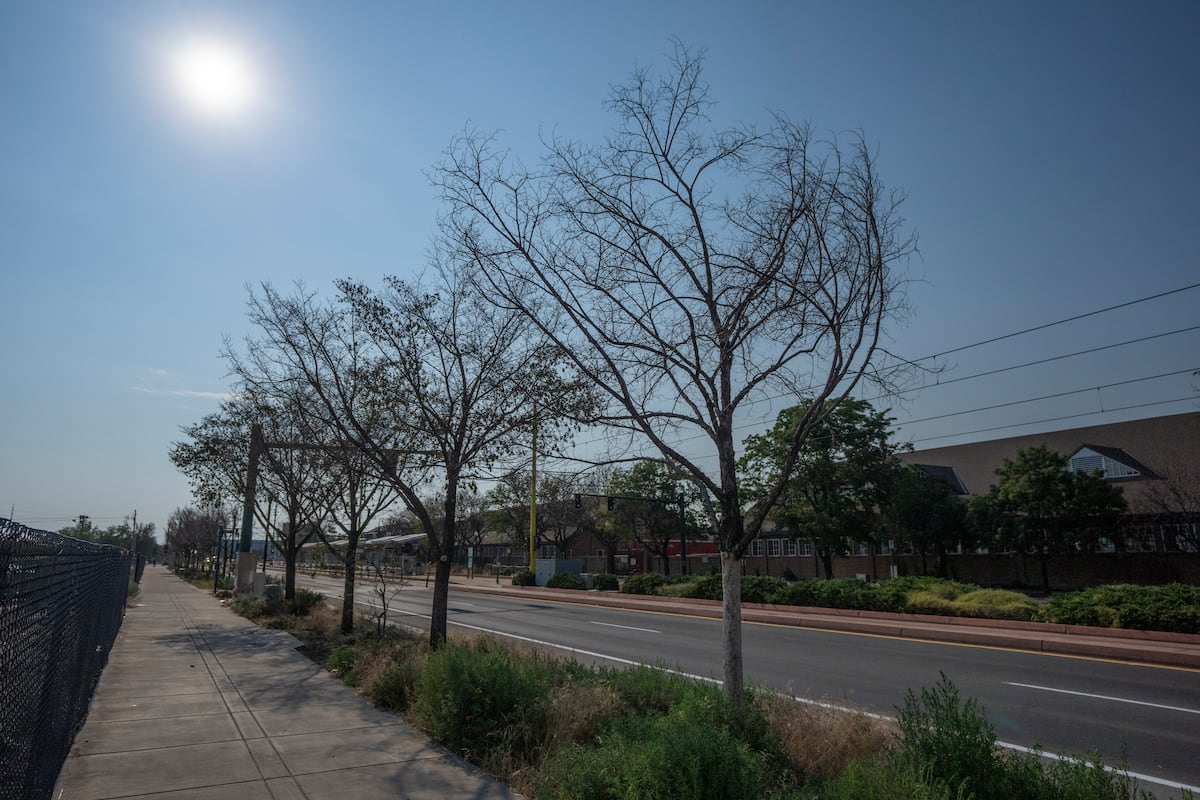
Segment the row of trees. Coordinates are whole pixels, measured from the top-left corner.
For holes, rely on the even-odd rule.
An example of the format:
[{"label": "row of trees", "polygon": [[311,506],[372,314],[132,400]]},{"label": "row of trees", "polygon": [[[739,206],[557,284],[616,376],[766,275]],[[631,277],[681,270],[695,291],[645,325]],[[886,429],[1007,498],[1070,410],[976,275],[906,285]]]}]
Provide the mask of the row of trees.
[{"label": "row of trees", "polygon": [[[988,492],[963,501],[949,482],[899,461],[901,446],[890,440],[890,418],[864,401],[850,398],[825,411],[821,423],[805,441],[785,483],[784,497],[769,514],[779,531],[812,541],[828,578],[832,576],[832,557],[846,554],[847,543],[866,540],[873,548],[883,540],[908,541],[921,556],[934,555],[936,573],[946,574],[946,554],[957,546],[984,546],[1038,554],[1044,588],[1049,588],[1047,561],[1051,555],[1083,551],[1114,526],[1127,506],[1121,490],[1094,474],[1068,471],[1068,456],[1040,447],[1022,450],[997,470],[997,482]],[[770,432],[748,438],[740,466],[753,496],[758,487],[775,483],[782,473],[790,429],[809,411],[804,405],[783,410]]]},{"label": "row of trees", "polygon": [[[449,571],[460,529],[459,497],[475,482],[520,466],[536,427],[540,451],[549,452],[581,421],[627,435],[631,451],[649,452],[693,488],[703,523],[722,554],[724,687],[739,708],[743,697],[740,588],[742,555],[787,494],[805,445],[840,402],[869,382],[887,385],[894,379],[880,344],[888,325],[903,308],[903,266],[915,243],[898,212],[903,196],[887,191],[876,170],[875,154],[861,135],[822,138],[780,114],[763,126],[715,127],[700,56],[678,43],[661,73],[637,69],[607,100],[617,125],[596,145],[553,137],[533,168],[516,161],[490,136],[470,130],[454,141],[431,174],[446,203],[430,265],[421,279],[389,279],[383,291],[345,280],[328,303],[299,287],[289,296],[263,285],[250,298],[251,338],[225,346],[238,397],[224,413],[235,421],[286,422],[266,435],[270,464],[353,454],[368,481],[392,491],[425,529],[437,566],[430,635],[434,647],[444,639]],[[811,399],[780,434],[778,467],[748,486],[739,467],[735,425],[752,403],[777,396]],[[246,438],[216,434],[174,454],[183,468],[229,441],[244,449]],[[232,496],[218,469],[211,470],[222,497]],[[274,497],[284,507],[291,502],[280,485]],[[300,527],[289,506],[288,530]]]},{"label": "row of trees", "polygon": [[126,518],[120,523],[102,528],[98,526],[86,515],[81,515],[74,524],[60,529],[57,533],[75,538],[96,543],[118,547],[139,554],[148,559],[158,557],[158,548],[155,538],[155,523],[137,523],[136,519]]}]

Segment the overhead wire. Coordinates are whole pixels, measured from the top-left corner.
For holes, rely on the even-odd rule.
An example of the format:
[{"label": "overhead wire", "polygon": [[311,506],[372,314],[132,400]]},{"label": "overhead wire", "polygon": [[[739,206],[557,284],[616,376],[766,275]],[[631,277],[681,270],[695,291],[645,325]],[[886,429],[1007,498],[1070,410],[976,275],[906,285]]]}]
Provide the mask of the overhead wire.
[{"label": "overhead wire", "polygon": [[[1200,324],[1163,332],[1013,365],[998,368],[900,391],[900,395],[940,386],[945,386],[1003,373],[1105,351],[1199,330]],[[953,348],[905,362],[914,364],[1050,328],[1199,288],[1199,282],[1166,291],[1082,313]],[[1187,369],[1134,379],[966,410],[915,420],[907,420],[903,424],[913,424],[1060,397],[1182,374],[1193,370]],[[1064,417],[1016,424],[935,438],[944,438],[1035,424],[1063,419],[1171,403],[1180,400],[1171,400],[1092,412]],[[763,398],[754,402],[767,402],[790,397],[794,393],[784,393]],[[704,434],[695,434],[675,440],[676,445],[704,438]],[[762,424],[762,420],[735,426],[734,430],[742,430]],[[576,447],[604,442],[604,437],[579,443]],[[869,402],[885,398],[890,395],[883,394],[863,399]],[[913,441],[931,441],[931,437]]]}]

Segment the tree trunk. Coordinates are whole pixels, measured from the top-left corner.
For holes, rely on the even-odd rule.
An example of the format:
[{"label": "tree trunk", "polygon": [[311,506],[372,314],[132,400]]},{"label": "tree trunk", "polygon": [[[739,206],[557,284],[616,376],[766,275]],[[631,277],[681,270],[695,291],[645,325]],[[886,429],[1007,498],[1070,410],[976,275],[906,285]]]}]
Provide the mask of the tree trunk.
[{"label": "tree trunk", "polygon": [[1048,552],[1046,548],[1042,548],[1040,551],[1040,560],[1042,583],[1043,591],[1049,594],[1048,561]]},{"label": "tree trunk", "polygon": [[285,551],[286,562],[285,563],[285,587],[284,598],[292,601],[295,597],[296,571],[296,555],[297,549],[294,534],[287,543]]},{"label": "tree trunk", "polygon": [[355,550],[347,545],[347,557],[345,561],[343,599],[340,630],[344,634],[349,634],[353,632],[354,624],[354,595],[355,581],[354,556]]},{"label": "tree trunk", "polygon": [[451,568],[450,556],[444,553],[439,555],[436,565],[431,615],[430,632],[430,650],[435,650],[445,643],[447,635],[448,590]]},{"label": "tree trunk", "polygon": [[832,558],[832,549],[821,552],[820,556],[826,579],[833,579]]},{"label": "tree trunk", "polygon": [[723,661],[724,689],[740,717],[742,712],[744,699],[744,688],[742,642],[742,615],[740,559],[731,551],[721,550],[723,644]]}]

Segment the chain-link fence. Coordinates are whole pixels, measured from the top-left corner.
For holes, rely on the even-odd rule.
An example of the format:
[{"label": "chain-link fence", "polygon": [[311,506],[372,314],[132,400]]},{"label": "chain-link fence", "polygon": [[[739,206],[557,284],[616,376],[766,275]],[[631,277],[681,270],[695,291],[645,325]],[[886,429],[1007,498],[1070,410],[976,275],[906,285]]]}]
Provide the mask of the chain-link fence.
[{"label": "chain-link fence", "polygon": [[116,548],[82,541],[0,519],[0,800],[49,798],[74,736],[86,718],[89,700],[121,625],[133,556]]}]

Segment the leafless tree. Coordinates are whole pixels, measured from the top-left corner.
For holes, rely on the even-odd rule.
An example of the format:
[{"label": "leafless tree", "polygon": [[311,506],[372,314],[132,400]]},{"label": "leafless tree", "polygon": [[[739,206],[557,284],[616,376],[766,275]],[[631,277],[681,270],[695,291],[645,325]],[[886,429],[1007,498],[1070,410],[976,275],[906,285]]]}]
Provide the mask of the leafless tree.
[{"label": "leafless tree", "polygon": [[398,495],[393,484],[381,476],[361,451],[346,443],[335,443],[324,452],[330,466],[330,487],[337,489],[331,492],[330,523],[346,537],[337,548],[331,546],[327,537],[322,537],[328,550],[342,560],[344,577],[342,610],[340,628],[343,633],[352,633],[354,622],[354,605],[357,558],[359,541],[374,520],[397,500]]},{"label": "leafless tree", "polygon": [[[837,398],[849,396],[864,380],[885,378],[878,365],[885,325],[901,308],[903,277],[899,268],[915,246],[898,213],[902,197],[886,191],[876,171],[874,154],[861,134],[818,141],[810,129],[777,114],[766,129],[738,127],[712,131],[708,117],[712,104],[701,76],[701,58],[677,43],[669,68],[659,77],[643,68],[612,90],[608,105],[620,122],[599,147],[553,138],[539,167],[526,168],[498,148],[494,138],[468,131],[453,143],[433,176],[447,202],[452,239],[477,268],[477,279],[498,307],[523,313],[570,356],[573,366],[610,401],[601,422],[642,436],[665,460],[680,465],[704,492],[721,554],[724,596],[724,687],[739,708],[743,695],[739,561],[781,493],[801,444]],[[738,482],[734,422],[751,402],[773,396],[811,400],[792,435],[780,479],[748,513]],[[704,454],[697,456],[696,438],[705,441]],[[703,458],[715,456],[715,470]]]},{"label": "leafless tree", "polygon": [[189,567],[194,566],[199,555],[213,552],[216,547],[219,530],[226,518],[225,512],[216,506],[176,508],[168,517],[166,531],[166,544],[175,554],[174,563],[181,563]]},{"label": "leafless tree", "polygon": [[[237,370],[244,380],[277,391],[279,386],[300,382],[315,401],[306,410],[368,458],[380,476],[387,480],[427,532],[436,570],[431,619],[431,647],[445,641],[450,570],[457,547],[458,492],[470,481],[511,456],[528,442],[536,405],[550,410],[579,393],[558,378],[561,353],[522,314],[494,310],[453,264],[435,263],[435,277],[430,285],[390,278],[383,292],[349,281],[340,282],[337,304],[324,304],[302,289],[289,298],[267,285],[250,297],[250,317],[259,335],[246,339]],[[386,420],[364,421],[362,408],[387,410]],[[539,422],[543,435],[549,435],[556,413],[544,413]],[[442,497],[442,508],[432,507],[426,500],[432,493]],[[369,403],[356,402],[362,392],[371,396]]]},{"label": "leafless tree", "polygon": [[[220,410],[183,429],[188,441],[174,443],[170,451],[171,461],[189,478],[197,499],[206,504],[242,498],[249,461],[249,448],[252,423],[261,424],[268,442],[313,441],[314,431],[305,420],[303,399],[295,395],[278,394],[269,400],[265,394],[246,392],[223,402]],[[327,464],[319,449],[296,450],[268,448],[259,469],[262,490],[255,499],[254,516],[285,560],[285,597],[294,598],[296,560],[301,547],[314,537],[329,509]],[[267,498],[273,498],[283,511],[283,521],[277,526],[267,513]]]},{"label": "leafless tree", "polygon": [[1200,550],[1200,469],[1195,464],[1195,456],[1191,453],[1174,452],[1168,457],[1167,462],[1161,465],[1162,479],[1146,482],[1142,501],[1145,507],[1160,518],[1163,523],[1175,525],[1183,546],[1194,551]]}]

